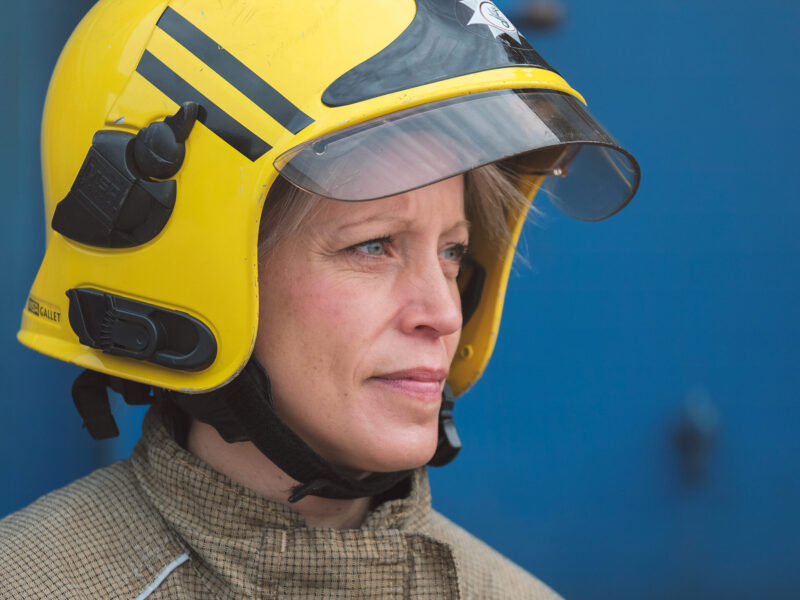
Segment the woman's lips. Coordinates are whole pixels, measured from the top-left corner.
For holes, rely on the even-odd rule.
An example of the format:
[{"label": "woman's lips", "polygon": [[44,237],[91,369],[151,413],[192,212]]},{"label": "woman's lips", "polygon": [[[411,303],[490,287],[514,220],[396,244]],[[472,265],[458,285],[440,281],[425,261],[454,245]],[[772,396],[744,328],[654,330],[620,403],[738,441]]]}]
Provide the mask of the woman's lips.
[{"label": "woman's lips", "polygon": [[403,393],[420,397],[440,399],[444,381],[448,374],[448,370],[428,367],[419,367],[410,369],[384,373],[374,376],[371,379],[382,385]]}]

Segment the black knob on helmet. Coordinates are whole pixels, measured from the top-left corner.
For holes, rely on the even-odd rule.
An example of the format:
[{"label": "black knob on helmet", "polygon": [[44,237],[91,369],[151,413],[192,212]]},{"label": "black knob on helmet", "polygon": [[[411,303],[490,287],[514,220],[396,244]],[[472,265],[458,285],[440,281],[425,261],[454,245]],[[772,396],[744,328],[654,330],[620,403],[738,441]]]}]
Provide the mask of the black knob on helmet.
[{"label": "black knob on helmet", "polygon": [[183,162],[185,155],[185,141],[191,131],[198,114],[198,105],[193,102],[185,102],[176,114],[164,120],[152,123],[137,134],[134,146],[134,158],[137,166],[142,173],[150,178],[163,179],[169,179],[177,173]]}]

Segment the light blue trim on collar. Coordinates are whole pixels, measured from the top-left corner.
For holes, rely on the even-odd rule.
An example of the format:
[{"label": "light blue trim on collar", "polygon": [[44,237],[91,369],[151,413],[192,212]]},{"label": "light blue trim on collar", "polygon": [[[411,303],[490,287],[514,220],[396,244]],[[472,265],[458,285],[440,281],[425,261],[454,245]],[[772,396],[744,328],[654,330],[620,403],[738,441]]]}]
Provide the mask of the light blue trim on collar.
[{"label": "light blue trim on collar", "polygon": [[189,560],[188,554],[184,553],[176,558],[165,567],[156,578],[156,579],[149,584],[134,600],[144,600],[149,597],[166,578],[170,573],[185,562]]}]

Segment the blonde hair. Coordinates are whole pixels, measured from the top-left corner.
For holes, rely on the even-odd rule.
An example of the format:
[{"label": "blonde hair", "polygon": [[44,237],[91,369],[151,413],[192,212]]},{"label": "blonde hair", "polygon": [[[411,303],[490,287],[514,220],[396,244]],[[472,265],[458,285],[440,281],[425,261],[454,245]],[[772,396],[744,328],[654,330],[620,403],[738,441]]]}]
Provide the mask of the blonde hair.
[{"label": "blonde hair", "polygon": [[[465,212],[468,221],[479,225],[493,249],[498,252],[504,252],[512,240],[507,225],[510,216],[518,214],[529,202],[520,188],[520,176],[511,168],[497,164],[488,164],[465,173]],[[321,198],[295,186],[279,175],[273,184],[266,199],[261,218],[258,241],[258,253],[261,260],[281,241],[296,232],[310,213],[316,209]]]}]

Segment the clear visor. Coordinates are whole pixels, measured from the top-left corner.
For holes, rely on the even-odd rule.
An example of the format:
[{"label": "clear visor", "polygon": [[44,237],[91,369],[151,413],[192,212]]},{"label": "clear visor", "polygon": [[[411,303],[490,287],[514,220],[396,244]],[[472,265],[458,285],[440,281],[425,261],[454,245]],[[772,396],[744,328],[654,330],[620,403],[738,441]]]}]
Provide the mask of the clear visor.
[{"label": "clear visor", "polygon": [[297,146],[278,157],[274,163],[277,170],[295,185],[316,195],[346,201],[366,201],[399,194],[502,160],[522,175],[548,175],[541,188],[554,204],[567,215],[582,220],[594,221],[608,217],[624,207],[635,193],[639,182],[639,165],[573,97],[556,92],[535,90],[502,90],[459,97],[393,113]]}]

